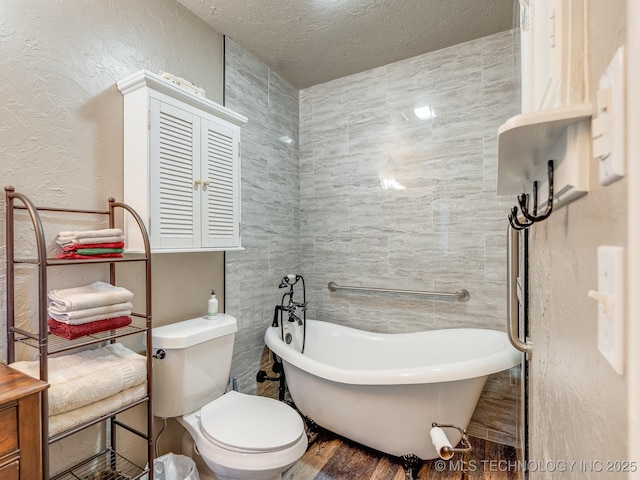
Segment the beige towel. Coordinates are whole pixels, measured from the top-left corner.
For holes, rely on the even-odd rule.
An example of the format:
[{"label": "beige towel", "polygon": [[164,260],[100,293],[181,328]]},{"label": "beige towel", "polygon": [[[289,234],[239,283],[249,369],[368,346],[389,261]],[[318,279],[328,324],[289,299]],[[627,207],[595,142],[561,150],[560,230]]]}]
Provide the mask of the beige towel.
[{"label": "beige towel", "polygon": [[95,282],[88,285],[64,289],[52,290],[48,291],[49,305],[49,310],[55,313],[60,313],[86,309],[126,302],[131,302],[133,298],[133,293],[122,287],[117,287],[105,282]]},{"label": "beige towel", "polygon": [[63,311],[55,305],[50,306],[48,309],[49,316],[57,321],[67,323],[71,325],[78,325],[108,318],[130,315],[133,307],[130,301],[116,304],[90,308],[81,310]]},{"label": "beige towel", "polygon": [[[115,228],[113,229],[87,230],[88,231],[65,231],[59,232],[56,242],[60,245],[79,243],[78,240],[90,238],[94,239],[92,243],[99,243],[94,240],[98,238],[121,236],[123,235],[123,230]],[[106,243],[105,241],[100,243]]]},{"label": "beige towel", "polygon": [[[75,409],[98,401],[140,384],[146,381],[146,357],[135,353],[118,343],[114,343],[103,347],[62,356],[49,358],[48,365],[49,369],[48,380],[50,386],[48,390],[49,408],[49,415],[55,415]],[[11,364],[10,366],[28,375],[39,377],[39,361],[21,361]]]},{"label": "beige towel", "polygon": [[69,245],[78,244],[82,245],[111,243],[124,242],[126,237],[123,235],[118,235],[116,236],[97,237],[91,238],[92,237],[86,238],[80,238],[75,242],[71,242],[67,244]]},{"label": "beige towel", "polygon": [[[119,310],[106,314],[98,314],[80,318],[71,321],[67,320],[58,320],[71,325],[80,325],[97,321],[120,317],[127,316],[131,315],[131,309],[125,310]],[[56,317],[50,314],[50,318],[56,319]]]},{"label": "beige towel", "polygon": [[146,394],[146,382],[119,393],[82,407],[63,413],[49,417],[49,437],[62,432],[133,403],[138,400],[142,399]]}]

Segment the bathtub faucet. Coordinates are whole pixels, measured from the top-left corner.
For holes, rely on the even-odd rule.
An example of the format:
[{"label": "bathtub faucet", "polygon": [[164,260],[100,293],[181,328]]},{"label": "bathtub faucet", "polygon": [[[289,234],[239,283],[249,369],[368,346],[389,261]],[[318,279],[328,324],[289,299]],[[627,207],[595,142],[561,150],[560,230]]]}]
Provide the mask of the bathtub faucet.
[{"label": "bathtub faucet", "polygon": [[[299,326],[303,325],[303,321],[296,313],[297,309],[301,309],[305,313],[307,309],[306,303],[296,302],[289,298],[289,301],[287,305],[275,305],[274,318],[272,324],[273,327],[277,327],[279,323],[278,318],[279,314],[284,312],[288,313],[288,322],[296,322]],[[288,293],[285,295],[289,295]]]},{"label": "bathtub faucet", "polygon": [[298,324],[296,325],[302,326],[303,324],[303,322],[301,318],[296,315],[292,312],[293,313],[290,313],[288,320],[290,322],[295,322]]},{"label": "bathtub faucet", "polygon": [[[305,281],[302,275],[294,274],[290,274],[283,277],[278,288],[288,288],[288,291],[283,294],[281,300],[280,305],[276,305],[274,313],[274,317],[272,327],[276,327],[280,326],[282,339],[284,340],[284,336],[283,314],[288,312],[288,322],[294,322],[299,326],[303,326],[303,336],[301,353],[303,353],[306,339],[306,315],[307,309]],[[294,286],[301,281],[302,289],[302,302],[294,301]],[[297,315],[298,310],[302,312],[302,315]],[[280,321],[278,318],[280,315]]]},{"label": "bathtub faucet", "polygon": [[297,309],[301,309],[304,313],[307,308],[306,303],[297,302],[293,301],[292,295],[290,296],[288,305],[283,309],[289,313],[288,322],[296,322],[298,326],[303,326],[303,321],[296,313]]}]

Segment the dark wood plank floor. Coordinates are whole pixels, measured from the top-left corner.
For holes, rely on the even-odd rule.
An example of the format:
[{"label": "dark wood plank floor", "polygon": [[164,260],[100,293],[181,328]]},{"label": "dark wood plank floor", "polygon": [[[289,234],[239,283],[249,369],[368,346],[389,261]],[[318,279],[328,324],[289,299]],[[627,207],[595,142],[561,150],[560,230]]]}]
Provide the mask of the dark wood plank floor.
[{"label": "dark wood plank floor", "polygon": [[[405,472],[400,459],[364,447],[326,431],[321,432],[302,458],[283,474],[283,480],[405,480]],[[471,437],[473,449],[469,457],[466,472],[468,480],[517,480],[523,477],[519,473],[515,448]],[[417,475],[417,480],[460,480],[465,478],[460,455],[450,461],[434,460],[424,462]]]}]

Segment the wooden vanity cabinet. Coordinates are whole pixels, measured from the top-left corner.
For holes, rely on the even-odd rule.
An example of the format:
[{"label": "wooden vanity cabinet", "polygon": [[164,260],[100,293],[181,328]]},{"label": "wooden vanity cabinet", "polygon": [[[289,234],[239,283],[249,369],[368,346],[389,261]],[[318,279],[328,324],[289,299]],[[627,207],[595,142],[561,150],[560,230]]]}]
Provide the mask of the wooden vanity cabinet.
[{"label": "wooden vanity cabinet", "polygon": [[40,412],[40,392],[49,387],[47,383],[24,374],[3,364],[0,364],[0,480],[42,480],[42,450]]}]

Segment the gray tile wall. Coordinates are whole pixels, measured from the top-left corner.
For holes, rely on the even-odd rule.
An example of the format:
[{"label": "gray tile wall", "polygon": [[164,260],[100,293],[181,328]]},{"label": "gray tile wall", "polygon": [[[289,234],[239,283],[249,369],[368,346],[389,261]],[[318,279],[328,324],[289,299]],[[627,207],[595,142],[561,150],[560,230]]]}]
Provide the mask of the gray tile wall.
[{"label": "gray tile wall", "polygon": [[[256,391],[255,377],[260,365],[261,354],[264,347],[263,335],[273,316],[273,308],[280,298],[279,281],[286,273],[300,273],[298,126],[298,91],[262,63],[227,37],[225,44],[225,105],[249,118],[249,122],[243,127],[241,144],[242,234],[243,251],[226,253],[226,312],[237,317],[239,325],[232,366],[232,375],[237,376],[240,390],[252,393]],[[289,144],[282,142],[281,137],[289,137],[293,142]]]},{"label": "gray tile wall", "polygon": [[[285,273],[303,272],[308,286],[309,317],[381,332],[400,332],[467,326],[505,329],[505,259],[506,216],[513,200],[496,196],[497,152],[497,126],[519,112],[519,92],[512,33],[505,32],[305,89],[298,93],[260,62],[228,39],[226,51],[226,105],[251,119],[243,132],[242,206],[244,251],[226,254],[226,311],[237,316],[240,324],[233,367],[243,391],[255,392],[254,379],[264,347],[262,337],[280,295],[277,284]],[[515,445],[517,383],[504,373],[491,379],[470,427],[476,436]],[[326,286],[332,280],[340,284],[423,290],[470,290],[471,301],[462,303],[386,295],[330,293]],[[419,121],[413,108],[431,106],[436,117]],[[406,188],[400,190],[382,189],[381,180],[392,179]],[[295,144],[288,147],[277,140],[284,134],[293,137]]]},{"label": "gray tile wall", "polygon": [[[302,270],[310,286],[310,317],[385,332],[404,332],[432,328],[475,326],[503,329],[505,322],[505,240],[506,218],[512,199],[505,200],[495,194],[497,166],[497,127],[519,111],[512,33],[505,32],[305,89],[300,92],[300,169]],[[447,302],[395,296],[329,293],[326,286],[330,279],[342,284],[423,290],[454,291],[464,287],[472,293],[468,303]],[[428,106],[436,113],[433,119],[419,120],[413,108]],[[383,179],[394,179],[404,190],[386,190],[380,186]]]},{"label": "gray tile wall", "polygon": [[[302,271],[309,286],[309,317],[381,332],[407,332],[420,330],[469,326],[505,329],[505,257],[506,217],[513,200],[496,196],[497,152],[497,128],[507,119],[519,112],[519,90],[512,32],[505,32],[305,89],[300,92],[300,188]],[[515,400],[519,388],[506,372],[491,378],[471,426],[475,435],[515,445]],[[472,294],[469,302],[463,303],[408,297],[327,291],[327,283],[332,280],[340,284],[402,289],[455,291],[464,287]],[[436,115],[431,119],[419,120],[413,109],[429,106]],[[406,188],[400,190],[383,189],[380,182],[391,178]]]}]

